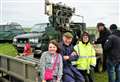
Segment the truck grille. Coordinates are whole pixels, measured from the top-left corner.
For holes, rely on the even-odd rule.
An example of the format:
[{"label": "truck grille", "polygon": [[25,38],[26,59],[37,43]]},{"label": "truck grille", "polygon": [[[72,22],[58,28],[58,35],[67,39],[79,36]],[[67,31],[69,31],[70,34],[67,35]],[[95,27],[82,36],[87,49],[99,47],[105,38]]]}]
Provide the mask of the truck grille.
[{"label": "truck grille", "polygon": [[24,42],[28,41],[28,38],[21,38],[23,39],[18,39],[18,43],[26,43]]}]

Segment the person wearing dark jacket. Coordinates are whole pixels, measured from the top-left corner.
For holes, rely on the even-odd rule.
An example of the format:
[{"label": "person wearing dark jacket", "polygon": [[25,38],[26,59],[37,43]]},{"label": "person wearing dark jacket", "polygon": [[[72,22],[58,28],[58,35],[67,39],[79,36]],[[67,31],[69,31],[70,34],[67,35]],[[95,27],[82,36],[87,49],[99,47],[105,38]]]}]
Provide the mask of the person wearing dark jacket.
[{"label": "person wearing dark jacket", "polygon": [[84,82],[84,79],[81,73],[79,73],[79,71],[72,65],[71,61],[73,61],[77,60],[78,57],[79,56],[74,53],[76,52],[73,52],[73,45],[70,43],[72,43],[73,35],[69,32],[67,32],[63,34],[63,40],[64,41],[60,42],[60,46],[61,54],[63,58],[63,82]]},{"label": "person wearing dark jacket", "polygon": [[120,37],[120,30],[116,29],[118,28],[116,24],[111,24],[109,30],[110,28],[111,33],[116,35]]},{"label": "person wearing dark jacket", "polygon": [[[120,37],[117,36],[113,34],[111,34],[108,38],[105,43],[104,48],[107,53],[107,68],[108,74],[109,82],[120,82]],[[114,75],[115,73],[115,77]]]},{"label": "person wearing dark jacket", "polygon": [[102,45],[103,53],[103,71],[107,70],[106,69],[106,53],[104,49],[104,45],[106,40],[111,33],[110,32],[105,26],[104,23],[99,23],[98,22],[97,27],[99,34],[99,38],[93,43],[97,44],[101,44]]}]

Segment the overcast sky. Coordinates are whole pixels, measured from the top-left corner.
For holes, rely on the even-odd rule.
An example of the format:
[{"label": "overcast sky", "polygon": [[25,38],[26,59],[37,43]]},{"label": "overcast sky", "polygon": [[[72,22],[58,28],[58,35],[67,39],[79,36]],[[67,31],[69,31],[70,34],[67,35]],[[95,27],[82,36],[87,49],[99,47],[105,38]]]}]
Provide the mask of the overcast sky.
[{"label": "overcast sky", "polygon": [[[56,3],[58,2],[62,2],[69,6],[77,8],[76,9],[76,14],[83,16],[84,16],[84,22],[88,23],[87,24],[87,26],[96,26],[96,23],[99,22],[104,22],[108,28],[110,24],[114,23],[118,25],[120,28],[120,0],[51,0]],[[48,18],[45,14],[44,16],[44,0],[0,0],[0,23],[3,24],[1,23],[13,22],[17,22],[25,26],[31,26],[37,23],[39,23],[48,22]],[[71,20],[76,21],[81,21],[81,18],[75,17]]]}]

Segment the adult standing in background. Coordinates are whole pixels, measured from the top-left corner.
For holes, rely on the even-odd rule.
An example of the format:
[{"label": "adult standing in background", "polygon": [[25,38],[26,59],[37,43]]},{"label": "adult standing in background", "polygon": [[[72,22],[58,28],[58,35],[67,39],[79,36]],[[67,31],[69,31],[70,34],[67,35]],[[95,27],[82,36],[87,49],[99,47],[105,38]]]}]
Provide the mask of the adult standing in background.
[{"label": "adult standing in background", "polygon": [[110,28],[111,33],[120,37],[120,30],[118,30],[118,28],[116,24],[111,24],[109,30]]},{"label": "adult standing in background", "polygon": [[107,39],[105,43],[104,48],[107,53],[107,60],[106,65],[107,63],[107,69],[109,82],[120,82],[120,37],[116,36],[115,34],[111,34]]},{"label": "adult standing in background", "polygon": [[107,70],[106,69],[106,51],[104,49],[104,45],[106,40],[111,33],[110,32],[105,26],[105,24],[100,22],[101,23],[97,23],[97,29],[99,33],[99,37],[97,39],[94,43],[97,44],[101,44],[102,45],[103,53],[103,71]]}]

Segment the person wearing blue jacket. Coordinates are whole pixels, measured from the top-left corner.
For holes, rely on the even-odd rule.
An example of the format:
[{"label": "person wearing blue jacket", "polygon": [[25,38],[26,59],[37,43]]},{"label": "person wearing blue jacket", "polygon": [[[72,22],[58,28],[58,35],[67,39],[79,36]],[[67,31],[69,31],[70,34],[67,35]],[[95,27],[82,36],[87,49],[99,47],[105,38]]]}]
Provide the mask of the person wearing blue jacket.
[{"label": "person wearing blue jacket", "polygon": [[73,35],[69,32],[67,32],[63,34],[63,39],[61,43],[60,41],[60,49],[61,51],[60,52],[62,56],[63,60],[63,80],[62,78],[63,82],[84,82],[84,79],[81,73],[72,65],[71,61],[73,61],[77,60],[78,56],[78,54],[77,56],[73,50],[73,46],[72,43]]}]

